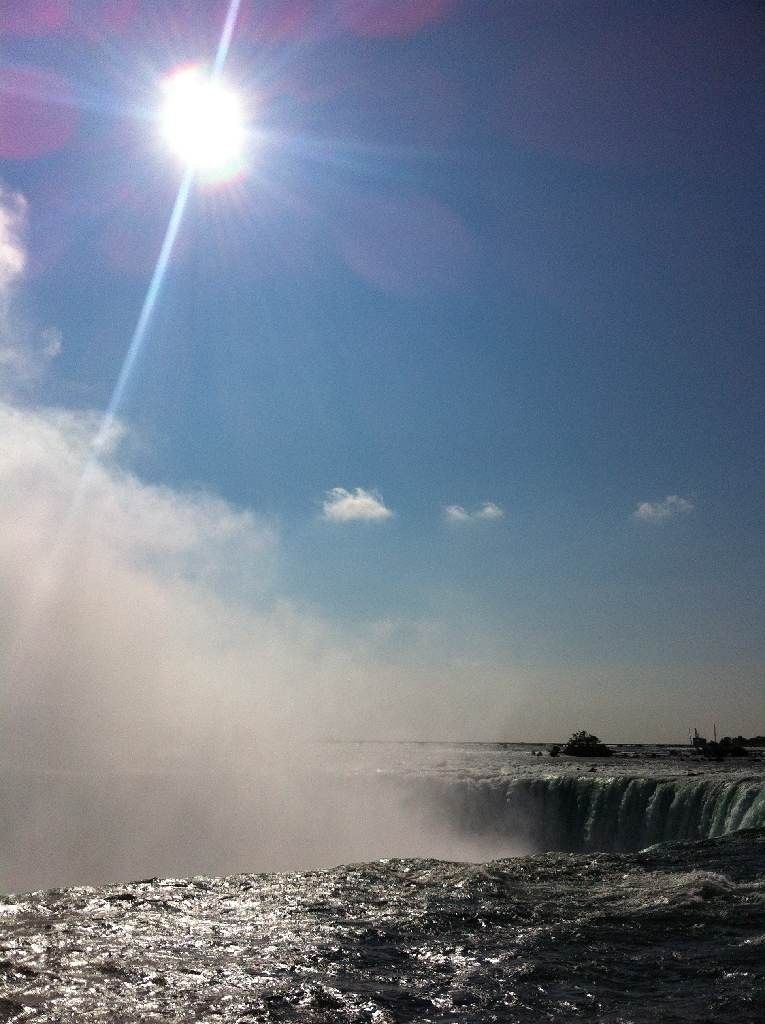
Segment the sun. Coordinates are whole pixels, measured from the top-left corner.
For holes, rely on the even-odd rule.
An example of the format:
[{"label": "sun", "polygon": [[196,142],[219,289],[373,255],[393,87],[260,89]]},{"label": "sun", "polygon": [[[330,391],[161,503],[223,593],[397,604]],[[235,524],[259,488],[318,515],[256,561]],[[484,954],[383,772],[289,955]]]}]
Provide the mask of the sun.
[{"label": "sun", "polygon": [[163,99],[159,121],[161,137],[168,148],[185,166],[207,181],[220,181],[233,177],[242,169],[246,138],[246,116],[240,95],[211,74],[204,66],[192,65],[177,69],[162,82]]}]

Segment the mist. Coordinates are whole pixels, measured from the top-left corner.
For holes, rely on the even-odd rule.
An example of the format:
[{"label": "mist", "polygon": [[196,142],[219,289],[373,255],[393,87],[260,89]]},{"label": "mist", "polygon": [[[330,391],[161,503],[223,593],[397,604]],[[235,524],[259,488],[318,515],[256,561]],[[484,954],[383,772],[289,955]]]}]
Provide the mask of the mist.
[{"label": "mist", "polygon": [[337,635],[320,619],[296,608],[277,594],[279,528],[212,496],[149,485],[119,466],[118,453],[126,432],[118,430],[95,450],[99,419],[87,413],[28,409],[0,404],[0,590],[3,723],[0,729],[3,777],[0,811],[6,826],[0,870],[2,888],[17,889],[160,874],[301,868],[398,853],[479,854],[445,833],[439,840],[399,793],[343,773],[342,748],[327,739],[407,735],[425,728],[428,705],[448,704],[441,689],[423,685],[419,695],[403,667],[376,657],[369,641]]}]

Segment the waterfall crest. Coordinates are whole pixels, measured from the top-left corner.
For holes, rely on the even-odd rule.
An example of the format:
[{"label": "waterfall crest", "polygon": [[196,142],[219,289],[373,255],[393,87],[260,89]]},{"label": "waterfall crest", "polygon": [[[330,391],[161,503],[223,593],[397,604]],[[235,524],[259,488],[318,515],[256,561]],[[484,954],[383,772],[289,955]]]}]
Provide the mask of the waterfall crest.
[{"label": "waterfall crest", "polygon": [[761,779],[615,777],[559,775],[539,778],[428,780],[429,800],[436,814],[460,834],[499,840],[505,838],[526,844],[532,850],[630,852],[661,842],[711,838],[744,828],[765,826],[765,786]]}]

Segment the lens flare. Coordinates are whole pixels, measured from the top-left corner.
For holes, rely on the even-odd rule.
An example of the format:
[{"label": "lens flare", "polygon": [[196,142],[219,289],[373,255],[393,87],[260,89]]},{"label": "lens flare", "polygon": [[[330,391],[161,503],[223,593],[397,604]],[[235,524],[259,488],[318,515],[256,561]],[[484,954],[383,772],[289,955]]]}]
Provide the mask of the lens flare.
[{"label": "lens flare", "polygon": [[165,143],[181,162],[203,180],[216,182],[234,177],[242,168],[246,137],[246,118],[241,97],[202,66],[192,65],[175,70],[163,83],[164,98],[160,118],[160,134]]}]

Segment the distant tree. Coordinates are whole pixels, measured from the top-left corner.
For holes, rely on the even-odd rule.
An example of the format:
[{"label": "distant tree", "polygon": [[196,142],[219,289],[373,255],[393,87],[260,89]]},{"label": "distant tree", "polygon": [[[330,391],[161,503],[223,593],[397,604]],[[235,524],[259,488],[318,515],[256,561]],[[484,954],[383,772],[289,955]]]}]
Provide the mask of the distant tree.
[{"label": "distant tree", "polygon": [[572,734],[569,740],[563,749],[563,753],[574,756],[589,757],[606,757],[612,755],[612,751],[604,744],[600,741],[598,737],[584,730]]},{"label": "distant tree", "polygon": [[562,747],[558,744],[554,744],[549,751],[549,755],[553,757],[559,756]]}]

